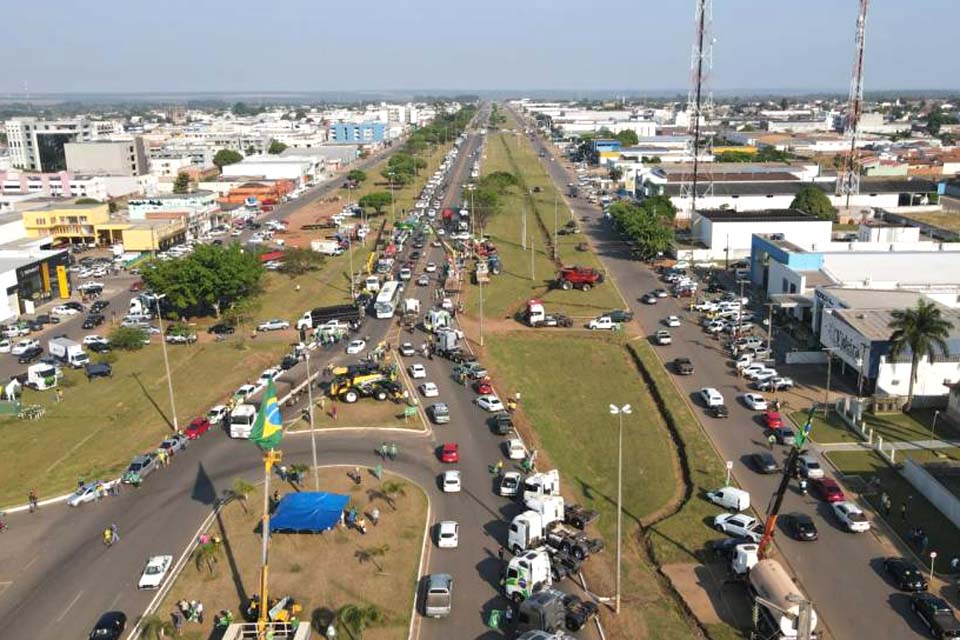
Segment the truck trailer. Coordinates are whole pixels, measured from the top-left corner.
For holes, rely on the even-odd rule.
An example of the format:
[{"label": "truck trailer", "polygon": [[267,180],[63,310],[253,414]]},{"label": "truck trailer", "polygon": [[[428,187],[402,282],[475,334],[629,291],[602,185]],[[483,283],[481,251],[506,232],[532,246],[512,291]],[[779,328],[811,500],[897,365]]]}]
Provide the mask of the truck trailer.
[{"label": "truck trailer", "polygon": [[362,321],[364,317],[364,309],[354,304],[342,304],[316,308],[305,312],[297,322],[295,327],[299,330],[316,328],[325,323],[334,320],[346,323],[358,323]]}]

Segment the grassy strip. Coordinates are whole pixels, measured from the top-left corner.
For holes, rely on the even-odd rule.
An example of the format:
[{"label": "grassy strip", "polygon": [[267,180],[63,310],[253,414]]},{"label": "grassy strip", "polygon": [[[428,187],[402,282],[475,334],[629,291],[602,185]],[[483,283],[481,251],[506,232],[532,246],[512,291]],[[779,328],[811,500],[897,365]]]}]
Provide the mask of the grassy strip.
[{"label": "grassy strip", "polygon": [[[859,451],[855,452],[837,451],[825,453],[829,460],[849,478],[855,478],[857,487],[865,487],[872,477],[879,478],[881,485],[880,492],[866,494],[862,496],[898,535],[918,553],[921,548],[910,543],[909,532],[916,527],[922,527],[930,539],[926,552],[935,550],[939,553],[938,569],[947,570],[951,558],[960,557],[960,539],[956,526],[937,509],[888,463],[885,458],[873,451]],[[933,460],[960,460],[960,450],[956,449],[933,451],[897,451],[897,458],[910,457],[921,463]],[[885,513],[881,505],[881,496],[885,491],[892,501],[892,508],[889,514]],[[903,505],[907,505],[905,515],[900,512]],[[928,563],[929,559],[925,553],[922,558]]]},{"label": "grassy strip", "polygon": [[668,432],[659,418],[659,411],[647,388],[638,380],[635,365],[617,337],[604,339],[566,334],[541,335],[506,333],[489,337],[489,349],[496,378],[501,381],[504,391],[521,391],[523,415],[533,424],[533,445],[542,447],[550,461],[560,469],[568,496],[600,512],[597,528],[607,543],[607,551],[590,560],[587,566],[589,586],[594,593],[612,593],[615,560],[618,420],[608,412],[608,404],[631,404],[634,412],[623,419],[625,468],[623,488],[625,534],[623,573],[624,608],[619,618],[604,620],[610,637],[633,638],[691,637],[691,622],[671,598],[665,597],[663,586],[648,558],[640,533],[642,523],[670,505],[678,496],[676,461]]},{"label": "grassy strip", "polygon": [[[274,534],[271,538],[270,586],[272,594],[293,596],[304,608],[299,618],[305,623],[313,622],[313,631],[322,635],[326,628],[318,628],[318,621],[329,619],[330,613],[347,604],[373,605],[386,615],[386,622],[363,631],[364,640],[390,640],[406,638],[415,590],[410,586],[415,583],[427,510],[426,496],[419,488],[387,472],[383,482],[404,482],[405,495],[398,498],[396,511],[379,500],[371,500],[366,493],[378,485],[368,474],[360,487],[353,484],[342,468],[320,468],[321,490],[349,495],[360,513],[378,507],[382,518],[376,527],[368,520],[366,536],[355,530],[338,529],[317,535]],[[222,538],[223,557],[215,563],[212,572],[205,565],[188,564],[158,609],[158,615],[167,619],[179,600],[198,600],[204,603],[205,623],[186,623],[182,637],[188,640],[200,640],[213,635],[213,618],[222,609],[231,609],[236,621],[240,620],[240,607],[246,598],[257,590],[260,538],[257,534],[263,492],[257,490],[247,500],[249,512],[238,501],[226,505],[209,533]],[[387,545],[383,557],[367,558],[363,552]],[[338,635],[348,638],[352,635],[341,627]],[[287,485],[280,488],[282,493],[293,490]],[[308,475],[306,482],[310,487],[314,480]]]},{"label": "grassy strip", "polygon": [[[935,438],[960,439],[960,433],[952,422],[942,419],[938,421],[935,435],[931,430],[934,417],[933,410],[919,409],[906,414],[901,413],[876,415],[869,413],[863,414],[866,427],[874,429],[874,435],[882,437],[885,442],[926,440]],[[820,413],[815,417],[811,432],[815,441],[823,443],[848,442],[858,442],[863,440],[852,430],[832,411],[826,422]],[[793,412],[790,417],[798,425],[805,424],[808,410]]]}]

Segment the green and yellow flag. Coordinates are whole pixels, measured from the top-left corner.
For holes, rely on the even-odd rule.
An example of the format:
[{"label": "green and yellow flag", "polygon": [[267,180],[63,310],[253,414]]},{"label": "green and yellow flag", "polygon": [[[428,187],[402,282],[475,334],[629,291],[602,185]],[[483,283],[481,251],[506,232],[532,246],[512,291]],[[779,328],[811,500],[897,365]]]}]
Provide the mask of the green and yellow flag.
[{"label": "green and yellow flag", "polygon": [[275,385],[271,379],[268,385],[254,425],[250,435],[250,440],[254,442],[264,450],[271,450],[278,446],[282,438],[283,432],[280,407],[277,399]]}]

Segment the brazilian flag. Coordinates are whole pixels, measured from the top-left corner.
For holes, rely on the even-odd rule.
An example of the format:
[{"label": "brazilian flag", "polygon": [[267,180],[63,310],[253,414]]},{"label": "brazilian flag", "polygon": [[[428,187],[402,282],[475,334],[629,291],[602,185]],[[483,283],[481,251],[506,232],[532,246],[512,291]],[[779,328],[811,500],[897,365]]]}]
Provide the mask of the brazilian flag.
[{"label": "brazilian flag", "polygon": [[278,446],[282,438],[283,433],[280,407],[277,399],[275,385],[271,379],[268,385],[254,425],[250,435],[250,440],[254,442],[264,450],[271,450]]}]

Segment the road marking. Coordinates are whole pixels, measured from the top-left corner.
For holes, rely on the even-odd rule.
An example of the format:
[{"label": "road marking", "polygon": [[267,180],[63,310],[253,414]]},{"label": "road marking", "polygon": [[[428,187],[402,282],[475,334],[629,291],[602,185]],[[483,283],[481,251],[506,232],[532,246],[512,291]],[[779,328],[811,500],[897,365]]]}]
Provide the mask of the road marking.
[{"label": "road marking", "polygon": [[118,592],[107,608],[109,610],[113,610],[115,606],[122,596],[124,592]]},{"label": "road marking", "polygon": [[33,558],[22,567],[20,571],[23,572],[27,570],[31,565],[39,559],[39,556],[34,556]]},{"label": "road marking", "polygon": [[55,623],[60,623],[71,609],[81,597],[83,593],[82,589],[67,606],[61,613],[59,617],[55,621]]}]

